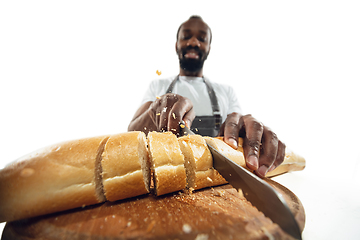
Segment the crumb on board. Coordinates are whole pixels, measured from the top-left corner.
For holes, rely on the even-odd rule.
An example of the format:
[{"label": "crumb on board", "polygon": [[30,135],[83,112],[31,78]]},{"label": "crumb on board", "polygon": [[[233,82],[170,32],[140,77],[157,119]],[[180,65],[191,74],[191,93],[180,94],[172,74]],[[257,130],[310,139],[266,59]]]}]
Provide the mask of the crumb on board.
[{"label": "crumb on board", "polygon": [[214,196],[223,197],[225,194],[225,190],[220,190],[212,188],[213,194]]},{"label": "crumb on board", "polygon": [[148,226],[146,230],[147,233],[148,231],[148,233],[152,231],[153,230],[156,223],[155,219],[154,221],[153,219],[150,224]]},{"label": "crumb on board", "polygon": [[242,189],[238,188],[240,189],[237,189],[240,196],[240,197],[244,198],[244,195]]},{"label": "crumb on board", "polygon": [[183,224],[182,228],[183,232],[189,234],[187,233],[191,233],[192,228],[191,227],[189,224]]},{"label": "crumb on board", "polygon": [[198,234],[195,239],[196,240],[208,240],[209,238],[210,237],[206,234]]}]

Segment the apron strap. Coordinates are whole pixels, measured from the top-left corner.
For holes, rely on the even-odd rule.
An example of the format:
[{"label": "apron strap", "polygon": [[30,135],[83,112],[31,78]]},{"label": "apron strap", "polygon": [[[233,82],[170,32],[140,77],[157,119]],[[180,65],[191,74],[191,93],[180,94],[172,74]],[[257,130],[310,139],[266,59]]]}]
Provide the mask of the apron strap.
[{"label": "apron strap", "polygon": [[216,129],[220,128],[221,124],[221,120],[220,109],[219,107],[217,98],[214,90],[211,84],[203,78],[207,88],[211,102],[213,113],[213,114],[215,118],[215,127]]},{"label": "apron strap", "polygon": [[[215,122],[215,130],[218,132],[220,128],[222,120],[220,112],[220,108],[218,102],[215,92],[210,82],[208,81],[203,77],[203,80],[207,88],[207,89],[211,103],[213,114],[213,115]],[[170,84],[166,92],[167,93],[172,93],[174,87],[176,83],[179,78],[179,74]]]},{"label": "apron strap", "polygon": [[170,84],[166,92],[167,93],[172,93],[174,87],[176,83],[179,78],[179,76],[177,76]]}]

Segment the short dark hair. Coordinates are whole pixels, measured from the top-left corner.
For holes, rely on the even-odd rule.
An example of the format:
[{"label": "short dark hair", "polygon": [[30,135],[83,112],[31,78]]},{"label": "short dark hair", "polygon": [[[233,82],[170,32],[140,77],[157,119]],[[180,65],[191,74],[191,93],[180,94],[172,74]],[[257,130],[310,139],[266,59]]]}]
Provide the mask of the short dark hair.
[{"label": "short dark hair", "polygon": [[[202,21],[207,25],[203,20],[201,17],[202,16],[197,15],[193,15],[186,21],[189,21],[191,19],[197,19]],[[180,30],[184,23],[183,23],[179,26],[176,37],[176,42],[178,39],[178,38]],[[210,42],[211,44],[212,36],[211,28],[208,26],[210,33]]]}]

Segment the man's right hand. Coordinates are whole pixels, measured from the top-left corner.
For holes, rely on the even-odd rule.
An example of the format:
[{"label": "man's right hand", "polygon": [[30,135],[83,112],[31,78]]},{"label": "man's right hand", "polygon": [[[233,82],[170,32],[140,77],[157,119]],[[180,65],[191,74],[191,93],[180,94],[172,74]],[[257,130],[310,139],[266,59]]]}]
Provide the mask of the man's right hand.
[{"label": "man's right hand", "polygon": [[138,130],[147,132],[150,131],[170,131],[177,135],[179,134],[180,130],[179,124],[183,119],[186,125],[190,128],[192,122],[195,117],[195,113],[193,109],[193,104],[189,99],[173,93],[169,93],[156,98],[155,102],[150,102],[146,103],[141,107],[139,109],[135,115],[129,126],[129,130]]},{"label": "man's right hand", "polygon": [[179,122],[184,119],[186,125],[190,127],[192,122],[195,117],[195,113],[193,109],[193,105],[191,101],[187,98],[181,96],[177,94],[169,93],[157,98],[150,106],[149,110],[149,114],[157,128],[157,131],[170,131],[174,133],[174,134],[178,134],[180,130]]}]

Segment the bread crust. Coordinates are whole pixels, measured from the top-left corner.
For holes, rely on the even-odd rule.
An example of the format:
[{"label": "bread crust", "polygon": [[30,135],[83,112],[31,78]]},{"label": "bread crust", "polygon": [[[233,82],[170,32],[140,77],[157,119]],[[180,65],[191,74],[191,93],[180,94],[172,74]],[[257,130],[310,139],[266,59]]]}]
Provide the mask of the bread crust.
[{"label": "bread crust", "polygon": [[69,141],[53,145],[39,150],[23,157],[19,159],[14,163],[0,171],[0,222],[9,221],[37,216],[98,203],[102,201],[101,196],[97,196],[96,189],[95,163],[99,147],[108,136],[100,136],[91,138]]}]

